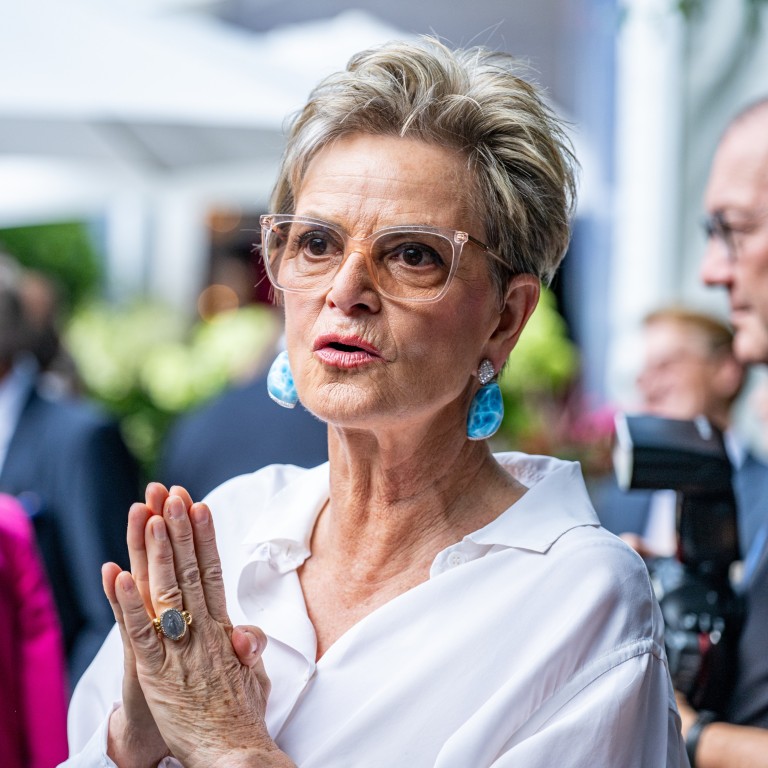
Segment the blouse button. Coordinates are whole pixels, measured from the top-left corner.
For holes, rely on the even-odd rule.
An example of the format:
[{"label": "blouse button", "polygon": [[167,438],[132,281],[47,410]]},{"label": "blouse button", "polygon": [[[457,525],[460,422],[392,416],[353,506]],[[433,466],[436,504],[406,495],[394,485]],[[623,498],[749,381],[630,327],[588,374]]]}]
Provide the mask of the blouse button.
[{"label": "blouse button", "polygon": [[453,551],[448,555],[447,562],[450,567],[455,567],[461,565],[466,562],[465,556],[461,553],[457,551]]}]

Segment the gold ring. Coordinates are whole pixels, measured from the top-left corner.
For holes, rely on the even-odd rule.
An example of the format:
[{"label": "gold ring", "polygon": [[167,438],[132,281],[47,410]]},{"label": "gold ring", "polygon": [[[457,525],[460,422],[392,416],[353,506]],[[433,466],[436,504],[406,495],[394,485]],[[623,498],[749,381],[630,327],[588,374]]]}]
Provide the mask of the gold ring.
[{"label": "gold ring", "polygon": [[185,610],[181,611],[175,608],[168,608],[161,613],[159,617],[154,618],[152,621],[153,626],[158,635],[175,641],[179,640],[186,634],[187,628],[192,622],[191,614]]}]

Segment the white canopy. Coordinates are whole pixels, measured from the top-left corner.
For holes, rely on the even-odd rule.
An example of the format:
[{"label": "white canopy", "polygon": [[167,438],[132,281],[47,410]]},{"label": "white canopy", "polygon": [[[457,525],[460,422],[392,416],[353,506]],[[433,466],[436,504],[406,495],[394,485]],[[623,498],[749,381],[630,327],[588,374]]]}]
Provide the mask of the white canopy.
[{"label": "white canopy", "polygon": [[300,107],[319,77],[343,67],[355,50],[406,35],[363,12],[351,10],[333,18],[254,35],[201,13],[153,11],[149,4],[117,0],[0,0],[0,191],[0,227],[67,217],[107,217],[107,263],[114,283],[126,293],[148,288],[186,305],[195,296],[205,264],[205,214],[212,205],[264,205],[275,174],[285,117]]}]

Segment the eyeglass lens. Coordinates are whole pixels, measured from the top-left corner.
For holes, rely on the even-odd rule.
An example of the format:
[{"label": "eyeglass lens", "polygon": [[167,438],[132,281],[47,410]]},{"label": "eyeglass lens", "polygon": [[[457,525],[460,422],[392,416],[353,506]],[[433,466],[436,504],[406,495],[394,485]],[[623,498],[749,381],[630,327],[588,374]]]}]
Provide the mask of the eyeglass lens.
[{"label": "eyeglass lens", "polygon": [[736,255],[733,229],[725,220],[722,214],[718,212],[706,217],[703,223],[704,232],[708,240],[717,240],[724,246],[729,260],[734,260]]},{"label": "eyeglass lens", "polygon": [[764,225],[768,219],[768,210],[762,211],[741,212],[737,221],[729,221],[724,213],[720,211],[713,213],[705,218],[703,225],[706,236],[710,240],[715,239],[724,245],[729,260],[736,261],[738,254],[741,240],[751,235]]},{"label": "eyeglass lens", "polygon": [[[444,235],[432,232],[397,230],[374,235],[361,241],[354,241],[355,251],[364,252],[360,246],[365,245],[369,251],[368,261],[375,281],[380,289],[391,296],[416,299],[426,299],[437,295],[442,291],[450,277],[455,250],[454,243]],[[279,287],[288,290],[310,291],[327,287],[341,266],[350,239],[334,228],[309,221],[294,220],[273,224],[267,235],[265,252],[273,278]]]}]

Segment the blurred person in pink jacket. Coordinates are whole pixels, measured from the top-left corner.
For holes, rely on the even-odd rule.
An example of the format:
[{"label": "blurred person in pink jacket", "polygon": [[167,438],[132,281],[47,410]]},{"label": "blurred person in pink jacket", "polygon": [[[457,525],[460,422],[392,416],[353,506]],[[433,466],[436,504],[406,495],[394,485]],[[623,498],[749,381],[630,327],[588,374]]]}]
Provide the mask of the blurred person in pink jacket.
[{"label": "blurred person in pink jacket", "polygon": [[65,758],[67,753],[66,724],[67,690],[62,635],[52,595],[37,548],[33,528],[20,502],[7,494],[0,494],[0,691],[0,761],[5,768],[52,768]]}]

